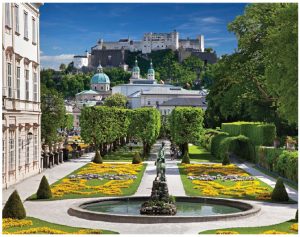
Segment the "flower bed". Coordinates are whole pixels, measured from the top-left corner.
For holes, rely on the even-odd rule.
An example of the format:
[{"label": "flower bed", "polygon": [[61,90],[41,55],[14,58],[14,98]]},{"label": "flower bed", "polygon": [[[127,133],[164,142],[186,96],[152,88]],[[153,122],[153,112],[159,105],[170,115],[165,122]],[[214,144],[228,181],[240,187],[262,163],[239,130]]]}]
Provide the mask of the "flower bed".
[{"label": "flower bed", "polygon": [[224,166],[221,164],[184,164],[180,166],[181,177],[185,188],[185,190],[188,195],[197,196],[201,195],[202,196],[222,197],[233,198],[252,199],[259,200],[270,200],[272,188],[267,185],[254,177],[250,176],[248,173],[234,165],[228,165]]},{"label": "flower bed", "polygon": [[122,164],[118,163],[108,164],[110,163],[100,164],[90,163],[62,179],[51,186],[51,188],[53,199],[78,198],[83,197],[110,196],[121,196],[134,194],[140,182],[142,176],[146,166],[142,164],[132,164],[126,163]]},{"label": "flower bed", "polygon": [[95,229],[89,229],[72,227],[55,224],[54,224],[37,219],[35,218],[29,217],[27,218],[22,220],[7,218],[2,219],[2,226],[3,230],[2,234],[82,234],[80,235],[87,234],[108,234],[113,233],[113,232],[105,230]]}]

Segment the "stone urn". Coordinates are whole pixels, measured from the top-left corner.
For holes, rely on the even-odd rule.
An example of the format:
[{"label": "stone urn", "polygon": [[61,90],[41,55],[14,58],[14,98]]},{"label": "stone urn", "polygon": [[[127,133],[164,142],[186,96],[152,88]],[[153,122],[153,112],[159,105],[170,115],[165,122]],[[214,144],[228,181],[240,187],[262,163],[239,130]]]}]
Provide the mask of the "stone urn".
[{"label": "stone urn", "polygon": [[295,150],[295,146],[297,142],[293,138],[288,136],[286,140],[286,149],[289,150]]},{"label": "stone urn", "polygon": [[280,145],[280,140],[277,138],[275,138],[273,142],[273,144],[274,148],[278,148]]},{"label": "stone urn", "polygon": [[50,152],[49,147],[48,145],[43,145],[44,154],[45,153],[49,153]]}]

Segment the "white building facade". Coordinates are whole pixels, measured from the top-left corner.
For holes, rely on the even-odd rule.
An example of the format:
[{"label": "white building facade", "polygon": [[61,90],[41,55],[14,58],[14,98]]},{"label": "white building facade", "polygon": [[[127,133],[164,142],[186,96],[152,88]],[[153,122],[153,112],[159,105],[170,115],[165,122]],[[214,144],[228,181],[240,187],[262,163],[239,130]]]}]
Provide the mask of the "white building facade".
[{"label": "white building facade", "polygon": [[40,92],[40,51],[39,28],[39,8],[42,4],[34,3],[2,3],[2,108],[3,112],[2,119],[2,174],[3,188],[7,187],[20,181],[25,178],[40,172],[42,168],[41,163],[41,125]]}]

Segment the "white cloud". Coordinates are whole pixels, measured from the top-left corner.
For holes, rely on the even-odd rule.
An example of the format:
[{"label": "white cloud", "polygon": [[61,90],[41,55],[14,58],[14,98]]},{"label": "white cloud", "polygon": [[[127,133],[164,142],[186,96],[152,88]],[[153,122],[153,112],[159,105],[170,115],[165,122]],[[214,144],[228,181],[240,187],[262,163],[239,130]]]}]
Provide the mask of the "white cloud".
[{"label": "white cloud", "polygon": [[74,54],[63,54],[59,55],[41,55],[40,60],[41,58],[41,64],[42,68],[47,68],[58,69],[60,64],[65,63],[63,64],[67,64],[73,61]]},{"label": "white cloud", "polygon": [[218,18],[214,17],[204,17],[206,18],[201,18],[200,21],[202,21],[204,23],[217,24],[222,22],[222,20]]}]

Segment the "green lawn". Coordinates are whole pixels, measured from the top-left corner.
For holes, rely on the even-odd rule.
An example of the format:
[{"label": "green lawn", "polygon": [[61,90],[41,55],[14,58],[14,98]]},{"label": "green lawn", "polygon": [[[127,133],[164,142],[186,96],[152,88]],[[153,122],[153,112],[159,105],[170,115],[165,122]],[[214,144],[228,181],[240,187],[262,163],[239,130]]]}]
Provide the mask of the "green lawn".
[{"label": "green lawn", "polygon": [[[10,234],[14,234],[14,232],[25,230],[28,230],[33,228],[46,227],[56,230],[65,231],[63,232],[72,233],[77,232],[80,230],[92,230],[90,229],[73,227],[62,225],[51,223],[38,219],[31,217],[26,217],[25,221],[26,220],[30,220],[32,221],[32,225],[19,227],[12,227],[4,229],[3,232],[9,232]],[[102,230],[98,229],[95,231],[101,231],[101,234],[118,234],[118,232],[115,232],[107,230]],[[37,233],[34,234],[48,234],[41,231]]]},{"label": "green lawn", "polygon": [[[282,232],[286,232],[290,234],[296,234],[299,232],[290,229],[291,225],[298,222],[297,221],[293,220],[292,220],[278,224],[269,226],[257,227],[249,227],[233,228],[219,229],[219,230],[226,231],[235,231],[241,234],[261,234],[265,231],[272,230],[274,230]],[[200,232],[199,234],[216,234],[216,231],[218,230],[207,230],[209,231]]]},{"label": "green lawn", "polygon": [[103,161],[106,162],[132,162],[132,159],[135,153],[136,152],[140,152],[142,151],[142,147],[133,147],[131,152],[128,147],[122,147],[120,148],[114,152],[113,152],[102,157]]},{"label": "green lawn", "polygon": [[189,145],[189,156],[191,160],[191,161],[204,162],[211,162],[220,163],[220,161],[215,159],[213,155],[208,151],[206,149],[199,146],[193,145]]},{"label": "green lawn", "polygon": [[[182,164],[178,164],[178,166],[181,178],[185,191],[185,193],[189,196],[205,196],[209,197],[228,198],[234,198],[243,199],[256,200],[256,196],[247,194],[246,193],[241,196],[236,196],[235,190],[231,191],[231,194],[223,195],[222,194],[216,195],[211,195],[203,193],[203,188],[196,188],[197,185],[193,183],[192,184],[193,180],[188,179],[187,171],[186,170]],[[236,182],[230,180],[226,181],[217,180],[215,181],[202,181],[207,184],[208,188],[213,187],[211,186],[215,183],[222,186],[226,188],[229,187],[234,187],[236,184]],[[268,192],[272,192],[272,188],[268,185],[258,179],[255,178],[255,181],[258,181],[259,183],[258,187],[267,188]],[[214,190],[218,192],[221,190],[218,186]],[[220,173],[218,173],[209,173],[209,175],[216,175]],[[247,172],[241,169],[240,168],[241,172],[247,173]],[[237,193],[239,191],[237,190],[236,190]],[[206,164],[209,165],[211,164]]]},{"label": "green lawn", "polygon": [[[148,164],[142,164],[142,169],[138,172],[137,177],[133,182],[134,183],[130,184],[128,188],[121,188],[122,194],[116,195],[108,195],[99,193],[93,194],[76,194],[72,193],[64,194],[63,196],[59,197],[52,197],[51,199],[47,199],[44,201],[55,200],[69,199],[82,198],[96,197],[111,196],[129,196],[134,194],[137,190],[139,186],[145,170],[147,165]],[[51,188],[54,186],[62,183],[64,179],[68,179],[69,176],[72,175],[76,174],[84,169],[89,165],[92,163],[89,163],[76,170],[54,183],[50,186]],[[90,179],[92,180],[87,180],[86,185],[91,186],[97,186],[102,185],[110,181],[106,179],[101,180],[95,179]],[[26,199],[29,200],[37,200],[36,198],[36,194],[34,194],[28,198]],[[83,192],[88,192],[93,191],[90,189],[84,189]],[[111,169],[110,172],[112,174],[116,173],[114,169]],[[132,164],[128,164],[126,165],[130,165]]]}]

